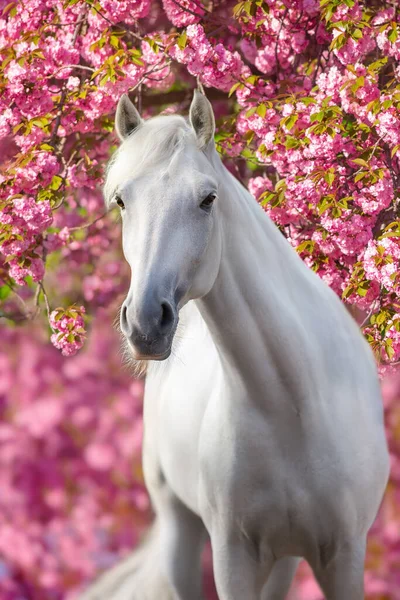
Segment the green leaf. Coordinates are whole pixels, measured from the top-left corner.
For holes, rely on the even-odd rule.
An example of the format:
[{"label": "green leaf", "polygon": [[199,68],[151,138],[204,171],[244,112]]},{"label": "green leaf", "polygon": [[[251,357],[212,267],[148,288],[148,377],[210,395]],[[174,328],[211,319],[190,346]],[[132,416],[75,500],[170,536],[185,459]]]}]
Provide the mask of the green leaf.
[{"label": "green leaf", "polygon": [[386,320],[386,316],[385,312],[380,312],[376,317],[376,319],[375,320],[378,325],[382,325],[385,321]]},{"label": "green leaf", "polygon": [[285,148],[288,149],[298,148],[301,145],[299,140],[296,138],[292,136],[289,136],[286,140],[285,144]]},{"label": "green leaf", "polygon": [[54,175],[49,186],[51,190],[55,190],[55,191],[59,189],[63,181],[63,180],[60,176],[56,175]]},{"label": "green leaf", "polygon": [[352,285],[348,285],[343,291],[342,294],[342,298],[348,298],[351,294],[353,290],[353,289]]},{"label": "green leaf", "polygon": [[287,119],[286,118],[285,125],[288,130],[291,130],[297,121],[298,119],[298,115],[296,114],[292,114]]},{"label": "green leaf", "polygon": [[392,346],[392,340],[393,339],[389,338],[385,341],[385,350],[389,360],[392,360],[394,356],[395,352]]},{"label": "green leaf", "polygon": [[187,34],[185,30],[178,38],[177,41],[178,47],[182,50],[186,47],[187,43]]},{"label": "green leaf", "polygon": [[366,177],[367,173],[365,172],[360,172],[355,176],[354,181],[356,183]]},{"label": "green leaf", "polygon": [[382,235],[381,235],[379,239],[394,237],[400,237],[400,230],[396,230],[398,231],[391,231],[387,232]]},{"label": "green leaf", "polygon": [[316,100],[314,98],[310,97],[302,97],[301,99],[300,97],[300,102],[304,103],[307,107],[308,106],[311,104],[315,104],[316,102]]},{"label": "green leaf", "polygon": [[269,5],[263,0],[257,0],[256,3],[257,6],[260,7],[264,14],[269,14],[270,10]]},{"label": "green leaf", "polygon": [[45,117],[38,117],[40,118],[35,118],[30,121],[32,124],[42,129],[44,129],[49,123],[48,119]]},{"label": "green leaf", "polygon": [[338,206],[344,209],[347,209],[348,207],[348,201],[352,201],[353,199],[352,195],[347,197],[344,197],[338,200],[337,202]]},{"label": "green leaf", "polygon": [[359,76],[352,85],[351,88],[351,89],[353,93],[357,91],[359,88],[364,86],[365,82],[365,77],[363,76]]},{"label": "green leaf", "polygon": [[388,57],[383,57],[383,58],[376,61],[372,63],[368,66],[368,70],[370,73],[374,73],[379,71],[387,62],[388,61]]},{"label": "green leaf", "polygon": [[310,122],[312,122],[316,121],[320,122],[323,120],[324,116],[324,111],[320,111],[317,113],[312,113],[310,116]]},{"label": "green leaf", "polygon": [[306,240],[304,241],[296,247],[296,251],[299,253],[304,251],[308,251],[310,254],[314,250],[315,244],[316,243],[312,240]]},{"label": "green leaf", "polygon": [[286,190],[286,183],[285,179],[281,179],[276,183],[275,188],[276,191]]},{"label": "green leaf", "polygon": [[263,207],[264,206],[270,202],[275,198],[276,194],[273,192],[265,192],[260,196],[259,201]]},{"label": "green leaf", "polygon": [[318,211],[319,215],[321,215],[329,209],[332,205],[332,201],[330,201],[329,202],[328,197],[325,197],[318,205]]},{"label": "green leaf", "polygon": [[1,286],[0,287],[0,301],[3,301],[7,299],[10,294],[12,290],[11,289],[8,285],[3,285]]},{"label": "green leaf", "polygon": [[330,48],[331,50],[336,49],[338,50],[344,46],[347,40],[346,36],[343,33],[334,38],[330,46]]},{"label": "green leaf", "polygon": [[5,6],[2,12],[3,17],[4,16],[9,12],[15,7],[16,2],[11,2]]},{"label": "green leaf", "polygon": [[257,110],[257,107],[253,107],[255,106],[252,107],[248,110],[247,111],[245,114],[246,117],[249,117],[255,114]]},{"label": "green leaf", "polygon": [[391,158],[393,158],[396,153],[397,153],[400,148],[400,144],[398,144],[392,148],[391,153]]},{"label": "green leaf", "polygon": [[357,294],[362,297],[365,297],[367,293],[368,290],[364,289],[363,287],[359,286],[357,289]]},{"label": "green leaf", "polygon": [[335,173],[329,170],[325,175],[324,178],[327,183],[331,187],[335,180]]},{"label": "green leaf", "polygon": [[267,110],[267,106],[264,104],[260,104],[257,108],[257,110],[256,111],[259,116],[263,118],[265,117]]},{"label": "green leaf", "polygon": [[250,83],[251,85],[255,85],[257,82],[260,76],[252,75],[246,78],[246,82]]},{"label": "green leaf", "polygon": [[13,127],[13,134],[16,134],[21,128],[25,126],[25,123],[21,123],[17,124],[17,125]]},{"label": "green leaf", "polygon": [[398,34],[397,27],[396,23],[392,23],[392,27],[389,32],[388,34],[388,38],[391,43],[394,44],[397,40],[398,38]]},{"label": "green leaf", "polygon": [[326,129],[326,133],[332,138],[335,138],[337,134],[337,133],[333,128],[328,126]]},{"label": "green leaf", "polygon": [[351,159],[351,162],[355,163],[355,164],[366,167],[367,169],[369,168],[369,164],[363,159],[359,158],[354,158],[356,159]]},{"label": "green leaf", "polygon": [[242,1],[235,5],[233,9],[233,13],[234,17],[235,17],[239,16],[243,9],[244,3],[244,1]]},{"label": "green leaf", "polygon": [[110,43],[113,48],[118,49],[119,45],[119,40],[117,36],[113,35],[111,35],[110,38]]},{"label": "green leaf", "polygon": [[[135,64],[139,66],[144,66],[144,61],[140,58],[138,56],[132,55],[131,57],[131,61]],[[122,74],[125,75],[125,73]]]},{"label": "green leaf", "polygon": [[241,86],[244,85],[240,82],[236,82],[231,88],[229,92],[228,97],[231,97],[234,92]]}]

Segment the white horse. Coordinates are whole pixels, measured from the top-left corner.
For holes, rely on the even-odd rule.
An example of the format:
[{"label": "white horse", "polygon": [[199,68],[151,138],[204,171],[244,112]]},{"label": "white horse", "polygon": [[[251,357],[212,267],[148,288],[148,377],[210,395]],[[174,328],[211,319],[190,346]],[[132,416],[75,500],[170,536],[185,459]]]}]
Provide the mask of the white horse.
[{"label": "white horse", "polygon": [[362,600],[366,535],[376,515],[387,482],[389,466],[380,391],[373,355],[357,326],[336,295],[318,276],[308,269],[254,199],[224,167],[213,145],[214,117],[209,101],[197,91],[191,104],[189,121],[179,116],[160,116],[144,122],[126,95],[119,100],[115,125],[122,143],[109,166],[105,188],[106,203],[121,206],[124,254],[132,270],[130,289],[121,311],[121,329],[136,360],[149,361],[144,400],[145,431],[143,457],[145,478],[156,515],[150,536],[137,552],[105,575],[82,597],[86,600],[197,600],[201,598],[200,556],[207,532],[211,539],[216,584],[220,600],[284,600],[300,557],[306,558],[328,600]]}]

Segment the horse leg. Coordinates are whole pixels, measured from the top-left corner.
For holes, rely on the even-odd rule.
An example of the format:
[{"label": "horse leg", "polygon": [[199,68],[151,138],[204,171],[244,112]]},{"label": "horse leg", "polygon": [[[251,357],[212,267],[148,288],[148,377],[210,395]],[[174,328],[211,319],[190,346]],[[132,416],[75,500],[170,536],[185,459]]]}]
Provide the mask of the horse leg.
[{"label": "horse leg", "polygon": [[205,529],[201,521],[186,508],[164,488],[164,494],[158,496],[155,503],[157,511],[156,518],[148,534],[143,542],[132,554],[105,573],[83,593],[79,600],[141,600],[201,600],[201,553],[205,537]]},{"label": "horse leg", "polygon": [[338,550],[337,554],[325,565],[317,568],[313,568],[315,576],[325,595],[328,600],[364,600],[364,565],[366,545],[365,538],[348,544]]},{"label": "horse leg", "polygon": [[242,540],[234,539],[224,536],[216,536],[212,533],[211,537],[213,556],[214,576],[218,595],[220,600],[259,600],[263,585],[273,566],[273,556],[265,557],[261,560],[255,555],[254,548],[250,548],[248,544]]},{"label": "horse leg", "polygon": [[193,513],[174,496],[170,496],[161,507],[158,502],[157,511],[160,526],[159,549],[160,567],[173,593],[174,600],[202,600],[202,581],[201,558],[202,551],[206,538],[206,531],[201,519]]},{"label": "horse leg", "polygon": [[288,593],[294,576],[300,561],[299,557],[293,557],[289,556],[277,560],[272,569],[270,575],[266,584],[264,585],[261,596],[261,600],[284,600]]}]

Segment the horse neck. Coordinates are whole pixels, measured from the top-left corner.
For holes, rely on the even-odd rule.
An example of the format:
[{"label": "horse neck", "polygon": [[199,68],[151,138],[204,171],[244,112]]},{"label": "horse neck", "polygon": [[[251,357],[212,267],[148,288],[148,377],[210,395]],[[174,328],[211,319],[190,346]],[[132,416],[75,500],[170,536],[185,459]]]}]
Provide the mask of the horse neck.
[{"label": "horse neck", "polygon": [[234,379],[234,385],[251,381],[254,386],[265,385],[266,378],[270,378],[277,370],[286,369],[288,348],[293,344],[291,324],[296,315],[293,287],[304,285],[308,270],[269,218],[255,200],[225,168],[217,158],[215,166],[220,177],[219,194],[219,213],[222,239],[222,253],[220,267],[215,283],[209,294],[196,302],[218,349],[226,376]]}]

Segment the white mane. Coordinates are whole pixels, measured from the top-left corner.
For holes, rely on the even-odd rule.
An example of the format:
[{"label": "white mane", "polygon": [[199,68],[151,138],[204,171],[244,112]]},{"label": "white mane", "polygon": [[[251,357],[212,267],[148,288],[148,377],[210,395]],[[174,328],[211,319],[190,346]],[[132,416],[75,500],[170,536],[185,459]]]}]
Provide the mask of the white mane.
[{"label": "white mane", "polygon": [[186,142],[196,145],[196,139],[193,131],[184,118],[176,115],[158,116],[143,123],[123,142],[112,158],[107,168],[104,189],[105,204],[109,206],[118,184],[128,177],[132,177],[162,163],[167,159],[172,159],[178,152],[182,150]]}]

